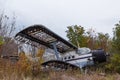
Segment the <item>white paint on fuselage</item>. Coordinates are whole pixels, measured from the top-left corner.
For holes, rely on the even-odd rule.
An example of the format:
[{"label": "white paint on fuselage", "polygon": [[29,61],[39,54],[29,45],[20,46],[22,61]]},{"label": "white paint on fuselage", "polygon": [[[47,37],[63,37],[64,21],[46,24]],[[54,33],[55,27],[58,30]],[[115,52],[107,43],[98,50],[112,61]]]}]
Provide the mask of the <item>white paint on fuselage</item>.
[{"label": "white paint on fuselage", "polygon": [[[80,51],[78,52],[77,50],[69,51],[65,53],[60,53],[59,56],[61,60],[71,64],[73,64],[81,68],[86,66],[89,65],[93,65],[94,64],[93,60],[92,53],[91,54],[88,48],[82,48],[78,49]],[[45,50],[45,55],[44,53],[43,57],[45,61],[45,62],[51,60],[57,60],[57,58],[56,58],[54,50],[48,49]],[[87,58],[85,58],[82,57],[86,57]],[[80,58],[84,58],[83,59],[82,59]],[[90,56],[92,57],[89,57]]]},{"label": "white paint on fuselage", "polygon": [[[66,53],[65,53],[61,55],[61,58],[62,60],[68,62],[66,63],[70,63],[80,67],[80,68],[84,67],[88,65],[93,65],[94,64],[93,60],[92,53],[80,54],[77,53],[77,51],[71,51]],[[83,58],[84,57],[86,58]]]}]

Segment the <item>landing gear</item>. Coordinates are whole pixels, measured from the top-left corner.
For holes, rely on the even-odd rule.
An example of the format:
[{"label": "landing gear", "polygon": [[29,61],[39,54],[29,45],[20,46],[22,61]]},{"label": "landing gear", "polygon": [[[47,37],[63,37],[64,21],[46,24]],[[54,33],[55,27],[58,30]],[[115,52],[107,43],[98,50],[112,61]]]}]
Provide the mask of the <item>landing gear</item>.
[{"label": "landing gear", "polygon": [[41,64],[44,68],[44,69],[49,70],[68,70],[69,69],[74,70],[81,69],[77,66],[69,63],[67,63],[63,61],[56,60],[52,60]]}]

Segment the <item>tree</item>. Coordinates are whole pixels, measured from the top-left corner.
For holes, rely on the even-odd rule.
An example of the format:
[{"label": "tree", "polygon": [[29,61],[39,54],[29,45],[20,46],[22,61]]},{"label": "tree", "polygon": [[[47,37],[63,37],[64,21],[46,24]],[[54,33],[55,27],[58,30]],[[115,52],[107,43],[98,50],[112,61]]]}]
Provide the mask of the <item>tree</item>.
[{"label": "tree", "polygon": [[87,43],[88,43],[87,47],[89,47],[91,49],[96,49],[96,45],[95,47],[96,43],[96,36],[97,38],[95,30],[91,28],[91,29],[88,30],[87,33],[88,38]]},{"label": "tree", "polygon": [[[13,36],[15,29],[16,24],[15,26],[16,22],[14,15],[12,18],[11,18],[6,15],[3,13],[1,13],[0,16],[0,37],[2,38],[2,42],[1,40],[0,43],[2,43],[1,50],[0,54],[5,55],[12,51],[11,55],[14,51],[13,52],[13,48],[16,48],[16,46],[12,46],[14,41]],[[3,43],[4,40],[4,45]],[[10,47],[11,46],[13,47]]]},{"label": "tree", "polygon": [[87,31],[88,39],[88,47],[91,49],[96,49],[101,48],[105,50],[106,52],[108,45],[109,35],[110,34],[106,33],[105,34],[100,32],[98,33],[94,31],[96,30],[93,30],[92,28]]},{"label": "tree", "polygon": [[68,26],[67,28],[69,29],[65,32],[67,33],[67,38],[68,36],[69,41],[78,47],[85,47],[87,44],[87,40],[85,34],[84,36],[85,32],[85,31],[83,27],[82,26],[74,25],[72,26]]},{"label": "tree", "polygon": [[102,33],[98,33],[98,37],[97,42],[98,48],[101,48],[105,50],[106,51],[108,46],[109,34],[108,33],[104,34]]},{"label": "tree", "polygon": [[114,33],[114,35],[112,43],[112,51],[113,49],[112,54],[113,52],[111,59],[110,58],[110,63],[107,65],[105,66],[112,71],[116,71],[116,72],[120,73],[120,21],[119,23],[114,26],[116,26],[113,31]]},{"label": "tree", "polygon": [[116,26],[116,28],[114,28],[114,29],[113,33],[114,31],[113,43],[113,47],[115,52],[120,54],[120,22],[114,26]]}]

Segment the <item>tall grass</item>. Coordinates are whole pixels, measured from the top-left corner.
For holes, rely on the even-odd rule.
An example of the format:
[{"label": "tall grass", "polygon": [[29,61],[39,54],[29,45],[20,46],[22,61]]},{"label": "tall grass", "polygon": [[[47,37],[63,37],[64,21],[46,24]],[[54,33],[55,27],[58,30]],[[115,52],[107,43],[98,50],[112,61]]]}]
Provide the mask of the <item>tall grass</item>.
[{"label": "tall grass", "polygon": [[40,69],[40,68],[39,64],[37,67],[36,65],[35,71],[32,70],[32,66],[28,65],[27,64],[27,68],[25,64],[18,65],[16,62],[16,64],[12,64],[8,61],[2,60],[0,60],[0,80],[120,80],[120,75],[116,73],[115,74],[111,73],[113,74],[109,73],[105,73],[103,70],[99,69],[101,70],[97,69],[92,71],[83,72],[85,71],[81,72],[80,70],[75,70],[59,71],[55,71],[51,70],[47,71]]},{"label": "tall grass", "polygon": [[10,74],[6,72],[2,72],[2,76],[0,73],[1,77],[0,75],[0,80],[120,80],[120,75],[118,74],[111,75],[109,74],[105,76],[100,75],[96,73],[92,74],[82,74],[74,73],[74,74],[71,72],[67,73],[69,72],[59,72],[53,71],[51,72],[41,72],[41,74],[39,74],[36,76],[27,76],[27,77],[23,75],[18,75],[18,74],[14,72]]}]

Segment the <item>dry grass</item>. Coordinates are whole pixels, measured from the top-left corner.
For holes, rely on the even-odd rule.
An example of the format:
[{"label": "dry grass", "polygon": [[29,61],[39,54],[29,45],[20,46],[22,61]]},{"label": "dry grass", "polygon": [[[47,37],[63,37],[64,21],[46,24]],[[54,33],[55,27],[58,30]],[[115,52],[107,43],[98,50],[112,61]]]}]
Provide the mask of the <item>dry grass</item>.
[{"label": "dry grass", "polygon": [[29,76],[25,77],[24,75],[17,75],[19,74],[12,72],[14,73],[9,74],[6,72],[2,72],[2,74],[0,74],[0,80],[120,80],[120,75],[119,74],[109,75],[111,74],[105,75],[104,76],[97,73],[91,74],[83,74],[77,73],[79,72],[74,73],[70,71],[69,73],[67,72],[60,72],[52,71],[50,72],[42,72],[36,76]]},{"label": "dry grass", "polygon": [[111,74],[103,73],[105,72],[101,70],[91,71],[86,73],[84,72],[81,73],[80,70],[76,70],[72,71],[71,70],[65,71],[43,71],[39,68],[35,68],[37,69],[34,73],[33,75],[33,71],[31,69],[33,68],[28,68],[30,70],[26,70],[24,73],[23,69],[24,70],[23,68],[27,69],[26,68],[28,67],[23,67],[25,66],[22,67],[19,65],[20,66],[12,65],[8,62],[3,62],[3,61],[1,62],[0,60],[0,80],[120,80],[120,75],[116,73],[114,75],[113,73]]}]

